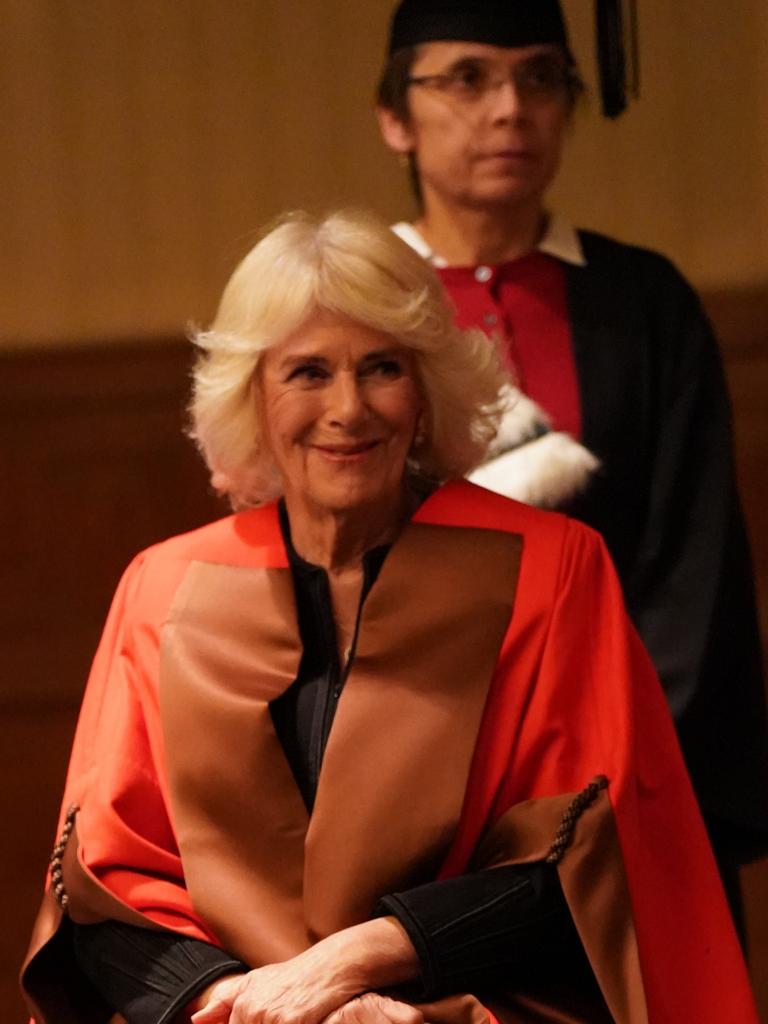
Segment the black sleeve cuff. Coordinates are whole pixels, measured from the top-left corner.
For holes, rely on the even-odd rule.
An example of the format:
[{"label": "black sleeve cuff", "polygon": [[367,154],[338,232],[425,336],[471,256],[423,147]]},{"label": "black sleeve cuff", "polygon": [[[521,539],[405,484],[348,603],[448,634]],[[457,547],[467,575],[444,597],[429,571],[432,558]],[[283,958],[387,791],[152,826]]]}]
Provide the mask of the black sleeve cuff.
[{"label": "black sleeve cuff", "polygon": [[131,1024],[169,1024],[178,1012],[203,989],[224,974],[248,971],[247,965],[215,946],[168,931],[155,931],[113,921],[108,921],[95,925],[73,925],[73,942],[78,965],[107,1003]]},{"label": "black sleeve cuff", "polygon": [[550,865],[537,864],[504,866],[423,885],[404,892],[384,896],[375,907],[376,916],[393,915],[405,929],[419,957],[421,972],[421,990],[416,999],[431,1000],[456,992],[488,987],[500,982],[514,985],[514,979],[547,962],[550,967],[563,956],[585,957],[561,888],[556,868]]}]

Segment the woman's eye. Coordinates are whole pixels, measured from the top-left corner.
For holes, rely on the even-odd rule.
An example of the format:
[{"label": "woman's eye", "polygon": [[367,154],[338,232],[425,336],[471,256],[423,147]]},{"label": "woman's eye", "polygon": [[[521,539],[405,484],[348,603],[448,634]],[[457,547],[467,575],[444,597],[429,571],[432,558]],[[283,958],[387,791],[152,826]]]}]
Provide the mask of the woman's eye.
[{"label": "woman's eye", "polygon": [[551,61],[543,61],[521,66],[519,70],[519,76],[521,84],[529,89],[545,91],[555,91],[564,86],[567,79],[566,71],[559,65]]},{"label": "woman's eye", "polygon": [[400,376],[402,372],[402,366],[399,360],[395,359],[384,359],[370,365],[366,373],[384,377],[389,379]]},{"label": "woman's eye", "polygon": [[451,76],[456,88],[469,92],[482,92],[486,87],[488,79],[487,73],[484,69],[473,66],[467,66],[455,70]]},{"label": "woman's eye", "polygon": [[289,381],[297,381],[314,382],[324,379],[326,374],[323,368],[315,364],[304,364],[294,368],[290,373],[287,379]]}]

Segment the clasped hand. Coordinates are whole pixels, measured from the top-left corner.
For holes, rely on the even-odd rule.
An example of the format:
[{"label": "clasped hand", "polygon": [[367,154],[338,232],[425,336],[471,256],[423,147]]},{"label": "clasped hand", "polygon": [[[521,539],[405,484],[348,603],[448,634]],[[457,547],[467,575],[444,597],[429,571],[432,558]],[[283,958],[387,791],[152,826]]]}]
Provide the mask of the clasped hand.
[{"label": "clasped hand", "polygon": [[423,1024],[422,1014],[414,1007],[371,991],[415,977],[418,967],[416,954],[404,931],[393,919],[377,919],[332,935],[288,961],[266,965],[246,973],[222,978],[207,990],[204,1007],[192,1016],[192,1024]]}]

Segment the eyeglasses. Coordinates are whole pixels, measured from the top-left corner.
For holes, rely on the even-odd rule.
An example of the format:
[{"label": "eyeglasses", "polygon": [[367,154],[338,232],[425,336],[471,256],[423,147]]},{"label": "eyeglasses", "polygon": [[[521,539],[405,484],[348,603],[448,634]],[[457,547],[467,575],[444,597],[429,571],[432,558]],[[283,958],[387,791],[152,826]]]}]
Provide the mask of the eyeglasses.
[{"label": "eyeglasses", "polygon": [[504,70],[481,61],[465,61],[446,72],[420,76],[411,76],[407,84],[435,89],[454,100],[468,105],[480,102],[508,82],[512,84],[519,98],[527,101],[542,102],[556,98],[577,87],[579,81],[576,75],[559,61],[548,58],[534,58]]}]

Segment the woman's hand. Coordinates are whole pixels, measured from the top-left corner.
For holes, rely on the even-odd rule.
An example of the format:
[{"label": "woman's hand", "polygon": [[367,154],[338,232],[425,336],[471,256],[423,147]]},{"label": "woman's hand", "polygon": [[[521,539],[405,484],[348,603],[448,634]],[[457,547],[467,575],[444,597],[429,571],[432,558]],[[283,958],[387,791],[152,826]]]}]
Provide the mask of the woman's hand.
[{"label": "woman's hand", "polygon": [[291,1024],[317,1024],[330,1012],[353,996],[355,992],[343,986],[338,978],[319,975],[299,956],[287,962],[269,965],[244,974],[225,979],[212,988],[207,1006],[192,1017],[193,1024]]},{"label": "woman's hand", "polygon": [[322,1024],[424,1024],[424,1017],[420,1010],[413,1006],[376,993],[370,992],[357,997],[340,1007],[327,1017]]},{"label": "woman's hand", "polygon": [[391,918],[381,918],[351,927],[328,937],[290,960],[258,968],[245,974],[224,978],[211,987],[207,1004],[191,1017],[194,1024],[317,1024],[363,992],[409,980],[417,974],[418,959],[408,937],[397,921]]}]

